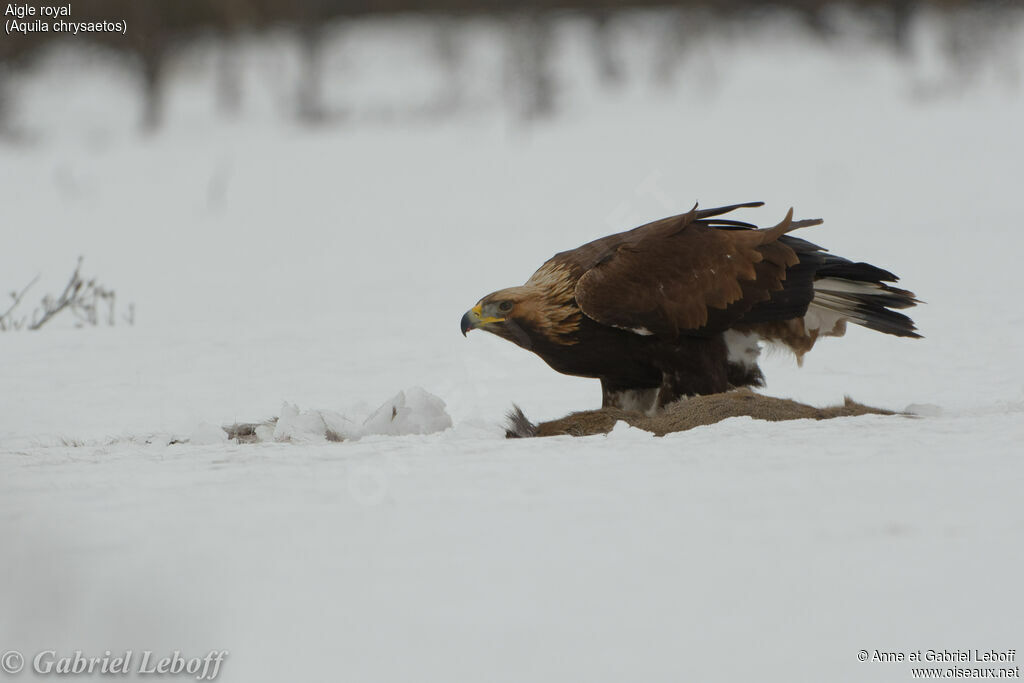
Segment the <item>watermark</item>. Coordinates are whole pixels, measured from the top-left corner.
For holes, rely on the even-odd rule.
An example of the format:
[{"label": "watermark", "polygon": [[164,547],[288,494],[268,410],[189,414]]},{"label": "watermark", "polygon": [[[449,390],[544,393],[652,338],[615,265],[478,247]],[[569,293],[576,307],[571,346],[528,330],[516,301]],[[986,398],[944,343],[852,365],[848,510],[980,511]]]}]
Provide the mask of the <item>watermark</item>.
[{"label": "watermark", "polygon": [[127,20],[123,18],[101,19],[90,17],[81,21],[75,15],[71,3],[37,6],[24,3],[0,3],[0,7],[4,7],[4,25],[7,35],[18,34],[27,36],[31,34],[48,33],[75,35],[105,33],[119,33],[123,35],[127,33]]},{"label": "watermark", "polygon": [[114,653],[109,650],[98,656],[88,655],[79,650],[68,653],[55,650],[44,650],[33,654],[30,661],[19,651],[9,649],[0,658],[0,670],[8,674],[17,674],[27,667],[40,676],[66,677],[76,675],[120,675],[135,674],[140,676],[154,674],[160,677],[173,676],[192,678],[199,681],[214,681],[218,676],[230,651],[224,650],[212,650],[200,656],[186,656],[179,649],[166,654],[147,650],[137,652],[130,650]]},{"label": "watermark", "polygon": [[9,674],[15,674],[20,672],[24,666],[24,656],[18,651],[11,650],[4,653],[0,659],[0,669]]},{"label": "watermark", "polygon": [[861,649],[857,654],[857,658],[860,662],[871,663],[908,663],[916,666],[910,666],[908,671],[910,679],[959,679],[968,678],[991,679],[1020,679],[1021,674],[1019,665],[1014,665],[1017,653],[1015,649],[1002,650],[998,649],[928,649],[906,650]]}]

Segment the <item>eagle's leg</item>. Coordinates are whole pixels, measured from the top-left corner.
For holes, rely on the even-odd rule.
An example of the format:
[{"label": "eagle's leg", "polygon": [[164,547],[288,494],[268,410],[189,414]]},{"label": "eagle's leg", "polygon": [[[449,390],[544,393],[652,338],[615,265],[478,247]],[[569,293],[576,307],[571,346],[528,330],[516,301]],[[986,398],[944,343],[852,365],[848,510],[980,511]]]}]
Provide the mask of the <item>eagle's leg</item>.
[{"label": "eagle's leg", "polygon": [[763,387],[765,383],[764,376],[757,363],[760,352],[759,335],[752,332],[741,332],[734,330],[728,330],[722,335],[727,349],[728,373],[727,377],[730,388],[753,387]]},{"label": "eagle's leg", "polygon": [[629,387],[605,378],[601,378],[602,394],[602,408],[617,408],[628,411],[650,414],[658,407],[658,399],[659,387],[653,387],[641,388]]},{"label": "eagle's leg", "polygon": [[657,408],[661,408],[683,397],[719,393],[724,392],[732,388],[730,381],[730,366],[726,344],[721,335],[709,338],[683,337],[664,350],[659,362],[662,372],[662,380],[657,399]]}]

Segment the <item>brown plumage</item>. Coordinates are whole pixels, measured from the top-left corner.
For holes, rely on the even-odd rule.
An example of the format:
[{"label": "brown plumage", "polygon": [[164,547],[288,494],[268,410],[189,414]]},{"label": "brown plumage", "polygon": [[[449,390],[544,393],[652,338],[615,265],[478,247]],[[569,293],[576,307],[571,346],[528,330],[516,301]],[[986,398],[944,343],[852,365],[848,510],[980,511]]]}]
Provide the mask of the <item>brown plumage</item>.
[{"label": "brown plumage", "polygon": [[796,229],[821,224],[821,219],[792,221],[792,209],[780,223],[767,229],[718,217],[738,208],[762,206],[759,202],[688,212],[594,241],[551,258],[522,286],[500,290],[481,299],[462,319],[462,332],[481,327],[536,353],[558,372],[601,379],[604,406],[647,411],[664,406],[683,396],[718,393],[735,387],[764,385],[756,360],[760,340],[785,344],[801,358],[820,336],[842,336],[847,320],[896,336],[918,337],[911,319],[895,311],[917,304],[913,293],[887,285],[899,279],[888,271],[828,254],[821,247],[786,234]]}]

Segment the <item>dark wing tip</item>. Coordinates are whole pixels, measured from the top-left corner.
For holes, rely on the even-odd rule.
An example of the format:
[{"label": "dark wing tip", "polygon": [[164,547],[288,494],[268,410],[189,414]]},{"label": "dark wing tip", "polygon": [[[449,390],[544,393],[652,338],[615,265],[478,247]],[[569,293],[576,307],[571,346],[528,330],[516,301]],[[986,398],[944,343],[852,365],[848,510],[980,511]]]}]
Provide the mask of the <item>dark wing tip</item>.
[{"label": "dark wing tip", "polygon": [[[717,216],[742,208],[754,208],[763,206],[765,202],[758,201],[742,203],[696,211],[695,218],[702,219]],[[696,210],[697,206],[696,203],[693,210]]]}]

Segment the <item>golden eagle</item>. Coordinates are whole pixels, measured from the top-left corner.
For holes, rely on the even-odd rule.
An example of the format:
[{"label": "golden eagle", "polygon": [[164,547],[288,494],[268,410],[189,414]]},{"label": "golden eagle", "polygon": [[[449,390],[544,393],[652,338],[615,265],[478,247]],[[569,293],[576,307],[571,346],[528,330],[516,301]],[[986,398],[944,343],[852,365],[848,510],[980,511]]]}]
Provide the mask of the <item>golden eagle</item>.
[{"label": "golden eagle", "polygon": [[601,380],[604,407],[652,411],[685,396],[719,393],[740,386],[763,386],[765,380],[758,366],[759,340],[787,345],[800,360],[820,336],[843,336],[847,321],[893,335],[918,338],[912,319],[892,309],[906,309],[918,303],[914,293],[888,285],[899,280],[891,271],[829,254],[821,247],[786,233],[822,223],[820,219],[792,221],[792,208],[780,224],[765,229],[743,222],[718,217],[736,209],[763,206],[761,201],[685,212],[557,254],[541,266],[523,286],[502,289],[484,297],[460,319],[462,333],[480,327],[539,355],[554,370],[566,374]]}]

